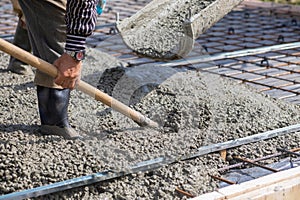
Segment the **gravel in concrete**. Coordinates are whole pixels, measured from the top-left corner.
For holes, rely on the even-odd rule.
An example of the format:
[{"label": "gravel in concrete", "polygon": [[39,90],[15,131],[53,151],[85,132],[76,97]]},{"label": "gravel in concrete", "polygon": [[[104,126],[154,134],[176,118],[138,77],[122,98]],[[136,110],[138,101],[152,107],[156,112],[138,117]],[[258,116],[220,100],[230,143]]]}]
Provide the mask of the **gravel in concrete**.
[{"label": "gravel in concrete", "polygon": [[[41,136],[38,131],[39,120],[37,110],[36,94],[32,76],[22,76],[13,74],[5,70],[8,63],[8,56],[0,53],[0,69],[1,73],[0,102],[0,194],[5,194],[73,178],[109,169],[116,170],[124,170],[140,161],[163,156],[171,158],[178,158],[183,155],[195,152],[198,147],[243,137],[298,123],[300,118],[298,106],[289,104],[259,93],[248,87],[218,76],[183,69],[161,68],[149,65],[132,68],[124,68],[122,63],[110,56],[93,49],[89,49],[87,58],[84,62],[84,66],[82,78],[96,87],[98,87],[159,123],[161,127],[157,130],[140,128],[130,120],[80,92],[73,91],[69,108],[71,124],[86,137],[81,141],[71,141],[55,136]],[[199,195],[214,190],[218,184],[210,178],[208,174],[217,174],[217,168],[234,161],[230,158],[236,154],[252,158],[276,152],[276,146],[291,148],[299,145],[300,135],[297,133],[248,145],[228,151],[228,161],[223,161],[218,154],[211,154],[192,160],[165,166],[153,172],[139,173],[118,179],[41,197],[43,199],[187,199],[175,191],[176,186],[195,195]]]}]

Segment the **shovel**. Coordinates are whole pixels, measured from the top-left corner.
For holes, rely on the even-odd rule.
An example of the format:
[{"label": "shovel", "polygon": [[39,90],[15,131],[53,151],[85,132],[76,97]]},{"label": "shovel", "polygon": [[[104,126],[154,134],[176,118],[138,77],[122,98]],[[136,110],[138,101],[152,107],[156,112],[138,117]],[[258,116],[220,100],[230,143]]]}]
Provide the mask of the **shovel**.
[{"label": "shovel", "polygon": [[[98,101],[100,101],[106,105],[126,116],[130,118],[140,126],[143,127],[148,127],[157,128],[159,124],[155,122],[144,116],[140,113],[130,108],[121,102],[83,81],[81,80],[76,84],[76,89],[94,98]],[[0,50],[30,65],[51,76],[56,77],[58,73],[57,68],[53,65],[45,61],[18,47],[0,38]]]}]

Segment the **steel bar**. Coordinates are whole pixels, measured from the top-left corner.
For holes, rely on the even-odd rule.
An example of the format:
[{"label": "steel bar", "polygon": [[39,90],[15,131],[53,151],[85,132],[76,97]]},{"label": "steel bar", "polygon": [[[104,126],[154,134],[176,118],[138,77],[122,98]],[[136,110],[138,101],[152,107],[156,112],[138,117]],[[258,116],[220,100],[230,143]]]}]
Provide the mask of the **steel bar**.
[{"label": "steel bar", "polygon": [[240,161],[251,164],[252,165],[268,170],[274,172],[279,172],[279,170],[272,168],[270,168],[270,167],[259,164],[253,161],[248,159],[235,156],[236,157],[232,157],[235,159],[239,161]]},{"label": "steel bar", "polygon": [[[257,75],[264,76],[261,78],[257,80],[262,80],[268,78],[273,78],[279,80],[290,82],[292,82],[294,84],[300,84],[300,82],[298,81],[290,80],[282,78],[280,78],[280,76],[285,75],[287,75],[291,73],[292,72],[286,73],[277,74],[275,75],[261,74],[257,72],[252,71],[248,71],[243,69],[234,68],[225,66],[220,66],[221,68],[225,68],[235,70],[242,72],[243,73],[239,73],[237,74],[247,73]],[[234,74],[230,74],[230,76],[236,75]]]},{"label": "steel bar", "polygon": [[288,92],[293,93],[297,95],[300,95],[300,92],[296,91],[283,88],[281,88],[281,87],[286,86],[293,85],[293,83],[292,83],[288,85],[286,84],[282,86],[271,86],[267,84],[256,82],[255,81],[242,78],[235,77],[224,74],[220,74],[216,72],[209,71],[205,69],[196,69],[204,72],[205,72],[214,74],[225,77],[241,81],[244,83],[245,82],[251,83],[262,86],[272,89],[276,89]]},{"label": "steel bar", "polygon": [[69,189],[87,185],[99,182],[116,178],[128,175],[133,173],[146,171],[155,169],[160,167],[169,161],[162,158],[158,158],[156,159],[148,160],[137,164],[129,169],[129,170],[117,172],[111,171],[106,171],[93,174],[63,181],[35,188],[12,193],[5,195],[0,196],[0,200],[12,200],[29,198],[36,197],[57,192],[63,191]]},{"label": "steel bar", "polygon": [[181,160],[193,159],[194,158],[207,154],[220,151],[223,150],[228,149],[247,144],[264,140],[292,133],[299,131],[300,131],[300,124],[295,124],[297,125],[293,125],[282,128],[277,129],[261,133],[233,140],[228,141],[221,143],[204,146],[199,148],[196,153],[190,155],[182,158]]},{"label": "steel bar", "polygon": [[103,172],[95,174],[86,176],[72,179],[43,186],[21,191],[20,192],[16,192],[1,196],[0,197],[1,200],[14,200],[19,199],[17,200],[41,196],[44,195],[57,192],[66,190],[68,189],[90,184],[104,180],[107,180],[107,177],[114,178],[114,176],[109,176],[109,172]]},{"label": "steel bar", "polygon": [[297,96],[296,94],[289,94],[291,95],[287,95],[279,97],[277,98],[281,100],[284,99],[291,98]]},{"label": "steel bar", "polygon": [[243,50],[240,50],[232,52],[219,53],[212,55],[208,55],[198,56],[190,58],[186,58],[159,64],[156,66],[163,67],[172,67],[186,65],[196,64],[206,62],[210,62],[218,60],[225,59],[241,57],[260,54],[269,52],[274,51],[285,50],[289,49],[300,48],[300,42],[295,42],[291,43],[276,45],[264,47],[255,48]]},{"label": "steel bar", "polygon": [[[221,67],[230,69],[242,72],[240,73],[233,73],[229,75],[227,74],[222,74],[214,72],[208,71],[216,68],[217,70],[218,66],[206,67],[202,69],[195,67],[196,70],[205,71],[219,75],[231,78],[242,81],[243,82],[254,83],[252,84],[260,85],[266,87],[265,89],[259,90],[261,91],[265,91],[269,90],[276,89],[287,92],[292,93],[292,97],[293,96],[298,95],[300,94],[300,92],[283,88],[284,87],[292,85],[299,83],[298,81],[281,78],[280,76],[288,74],[297,73],[298,75],[299,71],[292,70],[275,66],[271,66],[267,68],[272,68],[281,70],[282,71],[286,71],[286,73],[282,73],[274,75],[260,74],[258,72],[258,71],[267,69],[266,67],[260,68],[253,70],[247,70],[235,68],[232,67],[233,66],[237,64],[235,62],[233,65],[227,66],[223,66]],[[291,82],[289,83],[283,84],[275,86],[274,86],[267,84],[256,82],[260,80],[266,79],[267,78],[273,78],[284,81]],[[242,74],[243,72],[247,72],[252,74],[259,75],[263,76],[262,77],[254,79],[246,79],[235,77],[233,77],[233,75],[238,74]],[[285,64],[281,66],[285,66],[289,64],[285,63],[283,63]],[[291,95],[290,95],[283,97],[285,98],[291,96]],[[248,63],[253,63],[250,61],[248,61]],[[257,64],[258,66],[257,62],[252,64]],[[193,69],[195,69],[192,67],[188,67]]]},{"label": "steel bar", "polygon": [[[261,161],[272,158],[277,157],[282,155],[282,153],[277,153],[270,155],[255,159],[253,159],[254,162]],[[222,172],[223,171],[229,170],[235,168],[243,166],[243,163],[239,163],[231,165],[218,169],[218,171]]]},{"label": "steel bar", "polygon": [[296,95],[300,95],[300,92],[296,91],[283,88],[281,87],[284,87],[294,85],[293,83],[280,85],[278,86],[273,86],[266,84],[258,82],[255,82],[260,79],[254,79],[250,80],[242,78],[234,77],[229,75],[221,74],[216,73],[208,71],[209,73],[213,73],[221,76],[233,79],[241,81],[244,83],[245,83],[245,82],[254,84],[266,87],[266,89],[262,89],[261,91],[265,91],[273,89],[281,90],[283,91],[292,93]]},{"label": "steel bar", "polygon": [[239,146],[250,143],[272,138],[275,137],[295,132],[300,130],[300,124],[297,124],[286,127],[246,137],[211,145],[200,147],[197,152],[186,156],[179,156],[176,158],[167,158],[161,157],[141,162],[135,165],[127,170],[118,172],[109,171],[101,172],[94,174],[72,179],[31,189],[25,190],[18,192],[11,193],[6,195],[0,196],[0,200],[11,200],[29,198],[57,192],[62,191],[73,188],[87,185],[128,175],[134,173],[148,171],[152,171],[163,166],[182,161],[191,159],[207,154]]},{"label": "steel bar", "polygon": [[[267,78],[269,76],[282,76],[294,73],[300,73],[295,71],[284,69],[282,71],[286,71],[279,74],[272,75],[268,75],[264,73],[260,73],[260,71],[266,70],[267,68],[260,67],[260,68],[250,70],[239,68],[235,68],[233,67],[237,65],[232,65],[230,66],[219,66],[219,68],[225,68],[240,71],[235,74],[232,75],[237,75],[245,73],[257,74],[258,75],[264,76],[264,78]],[[281,68],[271,67],[273,69],[279,69],[281,70]]]},{"label": "steel bar", "polygon": [[262,91],[274,89],[281,90],[287,92],[293,93],[297,95],[300,95],[300,92],[296,91],[283,88],[281,87],[285,87],[288,86],[293,85],[292,83],[288,84],[290,85],[286,84],[278,86],[273,86],[266,84],[253,81],[245,79],[240,79],[242,78],[233,77],[224,75],[220,75],[222,76],[234,79],[239,80],[243,82],[253,83],[254,84],[267,87],[271,89],[266,89],[262,90]]},{"label": "steel bar", "polygon": [[[248,72],[257,75],[265,76],[263,77],[251,80],[235,77],[232,76],[235,74],[229,74],[231,75],[225,74],[221,74],[214,72],[208,70],[210,69],[214,69],[218,68],[218,66],[215,66],[211,67],[202,69],[195,67],[196,70],[205,71],[226,77],[242,81],[243,82],[254,83],[252,84],[260,85],[266,87],[265,89],[261,90],[262,91],[276,89],[294,94],[293,96],[295,95],[299,95],[300,93],[300,92],[283,88],[284,87],[296,84],[300,82],[294,80],[290,80],[278,77],[286,74],[271,75],[261,74],[254,72],[254,70],[253,71],[249,71],[241,69],[232,68],[227,66],[223,66],[221,67],[226,68],[234,70],[241,71],[241,73],[234,73],[237,74],[241,74],[244,72]],[[284,81],[291,82],[282,85],[274,86],[270,86],[272,85],[257,82],[258,80],[262,80],[266,78],[265,77],[269,78],[273,78]],[[285,74],[291,73],[299,73],[299,71],[292,70],[283,68],[276,66],[272,66],[268,67],[269,68],[279,69],[280,70],[288,72]],[[265,68],[261,68],[263,69],[256,69],[255,71],[263,70],[267,69]],[[289,64],[287,63],[285,63],[285,64],[281,66],[285,66]],[[248,63],[253,63],[250,61],[248,61]],[[192,68],[193,70],[193,67],[189,67]],[[236,63],[233,64],[236,65]],[[255,63],[253,64],[258,64],[256,63]]]},{"label": "steel bar", "polygon": [[226,183],[232,185],[236,184],[236,182],[233,182],[224,178],[212,175],[210,175],[211,177],[215,179]]},{"label": "steel bar", "polygon": [[[274,75],[262,74],[252,71],[250,71],[242,69],[234,68],[227,66],[222,66],[222,68],[232,69],[233,70],[237,70],[241,72],[241,73],[232,74],[228,75],[229,74],[219,74],[222,76],[226,76],[230,78],[234,78],[232,76],[241,74],[246,73],[262,76],[262,77],[254,79],[256,80],[250,79],[242,79],[243,82],[250,82],[251,80],[251,83],[260,85],[267,87],[264,89],[259,90],[261,91],[265,91],[273,89],[277,89],[292,93],[298,95],[300,94],[298,91],[281,88],[284,87],[296,84],[300,84],[300,82],[298,81],[282,78],[279,76],[286,75],[293,73],[300,73],[295,71],[294,71],[283,73],[276,74]],[[277,85],[277,86],[265,84],[262,85],[263,84],[256,81],[267,79],[268,78],[272,78],[283,81],[290,82],[282,85]],[[235,79],[238,79],[238,77],[234,77]],[[274,67],[269,67],[272,68]],[[282,68],[277,68],[280,69]]]},{"label": "steel bar", "polygon": [[[256,161],[261,161],[276,157],[283,155],[283,154],[284,153],[280,152],[278,153],[277,153],[265,156],[260,158],[254,159],[251,161],[258,162]],[[223,167],[223,168],[218,169],[218,171],[222,172],[223,171],[229,170],[235,168],[240,167],[244,164],[242,163],[238,163],[236,164],[235,164]],[[290,152],[295,152],[300,151],[300,148],[297,148],[290,150]]]},{"label": "steel bar", "polygon": [[[233,68],[233,66],[238,66],[236,65],[242,64],[241,61],[235,58],[234,59],[238,61],[237,63],[233,63],[229,65],[219,65],[215,67],[221,68],[231,68],[234,70],[236,70],[248,72],[257,72],[262,71],[268,69],[277,69],[282,71],[286,71],[288,73],[293,73],[300,74],[300,72],[291,69],[283,68],[283,67],[291,65],[299,65],[300,63],[300,62],[295,62],[279,61],[281,62],[285,62],[279,65],[273,66],[275,65],[267,66],[268,67],[261,65],[263,64],[259,64],[255,61],[246,61],[242,63],[252,64],[258,66],[258,68],[250,70],[241,69],[237,68]],[[270,58],[267,59],[269,60],[273,60],[278,61],[278,60]],[[209,68],[204,68],[207,69]]]},{"label": "steel bar", "polygon": [[295,153],[297,152],[290,151],[286,149],[280,148],[278,146],[277,150],[282,152],[287,153],[291,155],[294,155],[300,157],[300,153]]},{"label": "steel bar", "polygon": [[[300,63],[300,62],[294,63],[291,62],[289,63],[286,62],[276,66],[269,66],[266,68],[271,69],[271,68],[273,69],[277,69],[288,72],[293,73],[295,73],[300,74],[300,72],[298,71],[293,70],[284,68],[283,67],[291,65],[299,65]],[[262,65],[260,64],[258,64],[254,61],[247,61],[247,63],[254,64],[260,66]],[[272,59],[276,61],[278,60]],[[285,61],[281,61],[279,62],[283,62]],[[264,69],[263,67],[262,69]]]},{"label": "steel bar", "polygon": [[[218,67],[218,68],[222,67],[223,68],[229,68],[235,70],[252,73],[253,72],[257,73],[260,75],[265,76],[264,74],[260,74],[257,72],[262,71],[268,69],[276,69],[287,72],[286,73],[286,74],[290,73],[291,74],[295,73],[296,74],[300,74],[300,71],[296,71],[291,69],[283,68],[281,68],[286,66],[293,65],[299,65],[300,63],[300,62],[296,62],[280,61],[281,62],[285,62],[281,64],[274,66],[273,65],[271,66],[266,67],[259,64],[255,61],[247,61],[242,63],[244,63],[257,65],[259,67],[251,70],[240,69],[238,68],[233,68],[233,66],[238,66],[236,65],[242,64],[240,60],[233,58],[237,61],[238,61],[237,63],[233,63],[229,65],[220,65],[204,69],[213,69]],[[272,60],[279,61],[277,60],[272,58],[268,58],[268,60]],[[285,75],[283,73],[277,76]],[[237,73],[235,74],[239,74],[241,73]]]},{"label": "steel bar", "polygon": [[194,195],[193,195],[183,190],[178,188],[177,186],[175,189],[175,190],[180,193],[190,198],[194,198],[196,196]]}]

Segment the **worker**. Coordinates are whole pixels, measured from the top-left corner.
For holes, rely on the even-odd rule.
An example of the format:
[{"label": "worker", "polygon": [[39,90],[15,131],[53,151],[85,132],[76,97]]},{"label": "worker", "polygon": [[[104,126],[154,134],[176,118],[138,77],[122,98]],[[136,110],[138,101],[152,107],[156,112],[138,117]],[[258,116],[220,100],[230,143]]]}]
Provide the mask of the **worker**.
[{"label": "worker", "polygon": [[[18,22],[14,37],[13,44],[29,52],[31,51],[31,48],[25,23],[25,19],[19,4],[17,0],[11,0],[11,2],[13,6],[13,10],[18,16]],[[14,73],[20,74],[23,75],[32,75],[33,73],[31,66],[11,56],[9,62],[8,66],[8,70]]]},{"label": "worker", "polygon": [[79,133],[74,130],[71,126],[68,119],[68,108],[70,93],[80,79],[80,75],[82,62],[85,56],[85,48],[86,38],[91,35],[95,27],[97,16],[96,7],[99,0],[41,0],[37,1],[29,0],[19,0],[20,5],[25,16],[27,29],[28,29],[33,54],[50,63],[53,63],[58,70],[57,78],[53,78],[38,70],[37,70],[34,81],[37,86],[38,105],[41,123],[41,128],[40,130],[42,134],[53,134],[62,136],[67,139],[76,139],[81,137]]}]

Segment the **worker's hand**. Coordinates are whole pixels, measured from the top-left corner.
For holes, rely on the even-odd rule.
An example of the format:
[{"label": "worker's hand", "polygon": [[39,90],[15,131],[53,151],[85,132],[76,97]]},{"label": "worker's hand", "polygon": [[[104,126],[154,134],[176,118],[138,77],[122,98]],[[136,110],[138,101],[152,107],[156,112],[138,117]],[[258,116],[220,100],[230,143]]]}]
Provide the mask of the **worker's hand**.
[{"label": "worker's hand", "polygon": [[63,87],[64,88],[74,89],[76,84],[80,79],[81,67],[82,63],[83,62],[74,60],[71,56],[65,53],[63,54],[62,54],[60,58],[58,58],[53,64],[55,65],[58,70],[58,75],[55,79],[55,83]]}]

